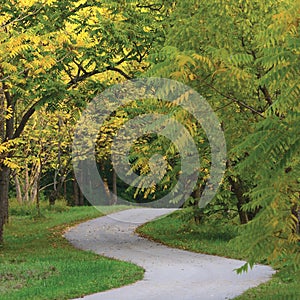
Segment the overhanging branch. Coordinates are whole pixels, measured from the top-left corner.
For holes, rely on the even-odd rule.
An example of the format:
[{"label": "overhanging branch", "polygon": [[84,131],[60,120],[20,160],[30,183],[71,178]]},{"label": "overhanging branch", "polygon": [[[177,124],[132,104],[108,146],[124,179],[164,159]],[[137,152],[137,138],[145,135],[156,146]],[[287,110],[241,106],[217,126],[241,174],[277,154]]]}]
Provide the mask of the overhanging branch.
[{"label": "overhanging branch", "polygon": [[203,81],[206,86],[207,86],[216,92],[223,97],[247,109],[256,114],[265,119],[265,116],[260,112],[254,108],[242,101],[237,99],[230,95],[227,95],[223,93],[216,88],[212,85],[204,81]]}]

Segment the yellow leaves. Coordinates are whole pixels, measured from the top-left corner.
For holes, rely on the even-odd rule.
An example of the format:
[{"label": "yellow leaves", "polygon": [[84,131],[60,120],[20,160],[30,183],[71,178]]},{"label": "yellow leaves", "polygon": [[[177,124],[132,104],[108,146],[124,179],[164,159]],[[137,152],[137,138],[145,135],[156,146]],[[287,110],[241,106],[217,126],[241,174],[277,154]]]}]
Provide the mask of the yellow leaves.
[{"label": "yellow leaves", "polygon": [[14,65],[10,63],[4,61],[4,62],[1,63],[2,68],[3,70],[7,70],[8,74],[10,71],[11,73],[16,72],[17,72],[17,67]]},{"label": "yellow leaves", "polygon": [[41,67],[46,68],[47,68],[47,69],[52,67],[52,66],[56,64],[56,60],[52,57],[48,55],[46,56],[45,56],[40,60],[38,62]]},{"label": "yellow leaves", "polygon": [[144,194],[143,198],[146,199],[148,198],[149,194],[154,194],[156,190],[156,186],[154,185],[150,188],[148,188]]},{"label": "yellow leaves", "polygon": [[12,58],[16,57],[16,56],[24,51],[28,50],[30,49],[30,45],[26,44],[24,45],[20,45],[16,47],[15,48],[12,44],[12,46],[8,48],[8,54],[10,58]]},{"label": "yellow leaves", "polygon": [[33,5],[38,2],[40,1],[34,0],[19,0],[19,6],[24,7],[29,7]]},{"label": "yellow leaves", "polygon": [[192,56],[191,56],[181,53],[182,54],[177,54],[175,58],[176,64],[178,68],[178,70],[171,73],[171,77],[178,80],[181,79],[194,80],[196,79],[196,75],[191,72],[191,67],[195,67],[196,65],[196,63]]},{"label": "yellow leaves", "polygon": [[13,140],[11,140],[0,144],[0,162],[4,164],[6,166],[12,169],[16,169],[20,167],[12,160],[13,159],[7,157],[7,154],[12,150],[15,145],[19,143],[19,140],[17,139]]},{"label": "yellow leaves", "polygon": [[192,55],[195,60],[197,60],[202,63],[207,65],[209,68],[213,68],[213,64],[209,58],[202,55],[200,55],[196,53]]},{"label": "yellow leaves", "polygon": [[[32,27],[24,29],[18,28],[18,24],[20,16],[12,16],[8,15],[4,18],[10,25],[4,29],[0,28],[0,65],[5,78],[9,78],[13,81],[16,81],[20,83],[24,83],[18,74],[23,74],[24,71],[28,72],[29,70],[31,75],[35,74],[44,73],[56,63],[56,61],[52,55],[59,46],[56,39],[62,36],[54,32],[43,34],[38,34],[36,28]],[[21,1],[17,4],[19,7],[25,7],[23,17],[26,17],[28,8],[34,4],[40,3],[40,1]],[[42,1],[45,3],[50,3],[53,1]],[[45,55],[45,53],[50,53],[52,54]]]},{"label": "yellow leaves", "polygon": [[77,40],[76,43],[76,47],[86,47],[89,43],[90,42],[85,39],[89,37],[88,36],[83,34],[83,33],[79,35]]},{"label": "yellow leaves", "polygon": [[4,159],[3,164],[9,168],[12,169],[16,169],[20,168],[18,165],[9,158],[5,158],[7,159]]},{"label": "yellow leaves", "polygon": [[42,37],[35,34],[31,34],[29,37],[29,38],[32,43],[37,45],[42,42]]},{"label": "yellow leaves", "polygon": [[6,143],[2,143],[1,145],[0,143],[0,154],[2,154],[6,152],[8,152],[8,148]]},{"label": "yellow leaves", "polygon": [[78,52],[78,48],[90,48],[94,46],[95,46],[96,42],[93,42],[91,39],[90,33],[84,30],[82,30],[78,33],[74,33],[76,32],[76,25],[72,23],[68,22],[66,22],[65,27],[65,29],[57,33],[56,40],[57,46],[64,47],[67,45],[70,45],[70,50],[74,53],[79,56],[81,55],[79,51]]},{"label": "yellow leaves", "polygon": [[0,24],[6,24],[10,19],[9,15],[2,13],[0,16]]},{"label": "yellow leaves", "polygon": [[36,4],[48,4],[48,5],[52,4],[55,0],[41,0],[43,1],[37,0],[19,0],[17,5],[21,7],[28,8],[26,7],[30,7]]},{"label": "yellow leaves", "polygon": [[192,59],[193,58],[189,56],[184,54],[181,54],[177,56],[176,59],[179,67],[183,67],[189,64],[193,65],[194,67],[196,64],[196,62]]},{"label": "yellow leaves", "polygon": [[298,27],[299,23],[300,3],[299,1],[295,1],[291,7],[289,8],[291,9],[281,11],[273,16],[273,19],[277,25],[283,25],[285,28],[286,29],[290,28],[291,26]]},{"label": "yellow leaves", "polygon": [[13,115],[13,110],[11,106],[9,106],[6,110],[7,113],[6,114],[4,117],[6,120],[10,119]]},{"label": "yellow leaves", "polygon": [[70,43],[70,36],[65,32],[60,31],[57,36],[56,38],[56,42],[57,41],[59,45],[63,45],[65,43]]},{"label": "yellow leaves", "polygon": [[24,61],[24,67],[27,69],[32,71],[34,75],[40,74],[44,74],[51,68],[56,64],[56,62],[55,58],[49,55],[45,55],[47,56],[37,58],[31,62],[28,62]]},{"label": "yellow leaves", "polygon": [[192,81],[196,79],[198,77],[196,75],[191,73],[191,74],[188,75],[189,80]]},{"label": "yellow leaves", "polygon": [[183,70],[173,72],[172,71],[171,76],[173,79],[177,79],[178,80],[182,78],[186,78],[188,75],[188,74],[185,70],[181,69]]}]

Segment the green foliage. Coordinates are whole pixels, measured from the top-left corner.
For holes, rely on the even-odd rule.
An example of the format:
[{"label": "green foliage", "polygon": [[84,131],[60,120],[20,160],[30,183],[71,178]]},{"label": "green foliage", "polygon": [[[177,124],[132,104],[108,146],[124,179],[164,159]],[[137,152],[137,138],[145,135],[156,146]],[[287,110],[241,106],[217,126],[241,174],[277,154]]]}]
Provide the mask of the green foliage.
[{"label": "green foliage", "polygon": [[[185,132],[174,132],[174,140],[170,140],[164,136],[159,134],[159,129],[156,135],[146,134],[138,138],[131,147],[128,159],[131,165],[130,173],[135,173],[140,175],[127,190],[127,195],[133,195],[137,202],[147,202],[159,199],[172,190],[176,184],[181,171],[181,165],[179,147],[188,149],[189,137]],[[128,120],[133,119],[139,116],[150,114],[159,114],[166,117],[144,125],[150,130],[154,128],[154,133],[159,128],[163,128],[168,125],[168,130],[176,130],[176,128],[168,123],[168,120],[173,120],[185,125],[188,132],[194,138],[194,142],[202,154],[201,166],[190,165],[188,171],[191,177],[200,167],[200,177],[199,184],[203,184],[207,179],[210,159],[209,146],[204,134],[203,129],[197,126],[197,122],[191,114],[179,106],[171,103],[154,99],[142,99],[144,100],[134,101],[116,111],[101,127],[97,142],[97,158],[100,164],[110,160],[112,142],[118,131]],[[161,175],[161,168],[151,168],[151,160],[154,155],[161,155],[166,163],[165,167],[166,173]],[[155,179],[161,178],[160,182],[147,182],[148,188],[143,187],[150,173]],[[121,147],[118,151],[122,153],[127,142],[122,140]],[[173,199],[176,205],[181,199]],[[168,91],[168,86],[163,87]],[[170,85],[169,92],[173,88]],[[180,97],[176,102],[180,103]],[[187,96],[184,94],[179,97]],[[178,187],[183,189],[185,187]]]},{"label": "green foliage", "polygon": [[[299,1],[286,0],[278,2],[270,1],[226,1],[211,0],[206,2],[200,1],[180,1],[172,14],[164,47],[149,57],[153,65],[149,73],[184,81],[199,91],[214,107],[222,121],[230,151],[228,162],[227,181],[222,191],[229,192],[235,181],[239,194],[232,189],[236,197],[232,197],[232,205],[235,201],[240,214],[246,213],[248,220],[255,217],[246,227],[239,239],[240,250],[247,253],[250,264],[267,258],[273,262],[283,261],[296,253],[295,265],[299,265],[299,208],[299,95]],[[227,196],[223,201],[217,197],[215,201],[220,201],[224,208],[228,205]]]},{"label": "green foliage", "polygon": [[42,192],[47,187],[53,190],[58,190],[58,196],[60,195],[62,187],[68,175],[71,171],[71,145],[73,128],[77,118],[78,109],[74,108],[70,109],[64,101],[56,105],[60,109],[52,112],[51,105],[45,105],[45,107],[39,109],[39,114],[33,115],[26,126],[22,135],[19,139],[20,141],[19,146],[14,152],[14,161],[20,167],[13,172],[14,184],[17,194],[18,202],[35,202],[38,191]]},{"label": "green foliage", "polygon": [[[35,203],[19,203],[16,199],[12,198],[11,200],[10,198],[9,208],[9,212],[11,216],[20,216],[24,217],[26,216],[29,218],[33,219],[38,217],[39,215],[37,208]],[[70,206],[67,206],[67,202],[63,199],[59,199],[61,200],[56,201],[55,205],[49,205],[48,201],[45,200],[40,202],[40,212],[41,216],[46,216],[49,212],[54,213],[65,212],[70,210]]]},{"label": "green foliage", "polygon": [[255,168],[256,169],[254,181],[258,184],[248,193],[252,201],[243,207],[247,211],[254,211],[258,208],[260,211],[256,218],[247,225],[240,240],[241,247],[246,251],[253,261],[261,260],[263,258],[267,258],[271,261],[276,261],[279,263],[294,253],[298,254],[295,260],[295,265],[299,265],[299,243],[300,239],[299,232],[297,227],[299,223],[298,215],[293,214],[299,212],[299,177],[300,171],[299,134],[300,114],[290,112],[286,118],[282,119],[275,116],[271,117],[260,123],[255,133],[247,138],[245,142],[240,147],[247,150],[250,146],[251,151],[248,157],[244,159],[237,167],[242,173]]},{"label": "green foliage", "polygon": [[[300,160],[300,143],[299,134],[300,130],[299,81],[299,52],[295,51],[295,47],[299,41],[299,18],[292,9],[299,12],[299,5],[295,4],[290,9],[277,16],[277,29],[266,42],[268,55],[273,64],[276,64],[268,79],[275,83],[280,90],[280,95],[278,99],[266,113],[267,118],[256,125],[255,132],[247,137],[243,143],[236,147],[239,157],[244,157],[244,153],[248,152],[247,158],[242,158],[237,167],[238,171],[242,174],[255,169],[254,181],[256,185],[248,194],[252,201],[243,207],[245,211],[261,210],[256,218],[247,225],[238,241],[242,249],[248,253],[251,263],[255,262],[264,258],[279,265],[284,264],[289,257],[294,257],[294,267],[299,267],[300,263],[299,241],[300,243],[299,222],[300,196],[299,192]],[[278,50],[278,43],[281,47]]]}]

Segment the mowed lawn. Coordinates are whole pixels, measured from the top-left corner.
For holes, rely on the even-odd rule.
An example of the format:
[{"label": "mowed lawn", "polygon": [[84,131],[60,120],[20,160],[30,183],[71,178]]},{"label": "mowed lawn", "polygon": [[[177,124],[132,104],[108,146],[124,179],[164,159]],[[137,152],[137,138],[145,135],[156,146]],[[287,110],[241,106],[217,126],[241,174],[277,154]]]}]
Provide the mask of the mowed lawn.
[{"label": "mowed lawn", "polygon": [[143,277],[144,270],[136,265],[107,258],[91,253],[78,250],[71,246],[68,241],[63,238],[63,233],[67,228],[85,220],[101,216],[106,213],[123,209],[126,207],[101,207],[101,212],[92,207],[73,207],[68,209],[64,209],[60,212],[56,210],[44,210],[41,218],[33,217],[31,213],[27,216],[12,216],[9,224],[5,229],[5,244],[0,249],[0,300],[37,299],[69,299],[125,285],[137,281]]}]

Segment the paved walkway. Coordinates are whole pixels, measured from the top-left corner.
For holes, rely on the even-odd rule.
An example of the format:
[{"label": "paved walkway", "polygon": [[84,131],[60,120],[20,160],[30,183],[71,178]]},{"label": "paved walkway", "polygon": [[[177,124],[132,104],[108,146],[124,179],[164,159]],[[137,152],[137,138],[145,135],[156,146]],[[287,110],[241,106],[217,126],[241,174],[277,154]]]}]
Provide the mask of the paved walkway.
[{"label": "paved walkway", "polygon": [[123,211],[83,223],[71,229],[65,236],[74,246],[84,250],[89,250],[102,255],[132,262],[143,267],[146,271],[143,280],[127,286],[87,296],[80,299],[93,300],[156,300],[161,299],[165,300],[230,299],[248,289],[268,280],[274,272],[270,267],[258,265],[246,274],[238,275],[233,270],[243,265],[243,261],[196,253],[167,247],[140,237],[134,234],[134,230],[141,224],[170,212],[170,209],[137,208]]}]

